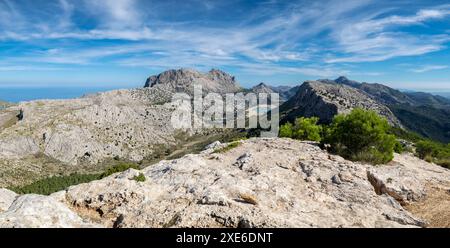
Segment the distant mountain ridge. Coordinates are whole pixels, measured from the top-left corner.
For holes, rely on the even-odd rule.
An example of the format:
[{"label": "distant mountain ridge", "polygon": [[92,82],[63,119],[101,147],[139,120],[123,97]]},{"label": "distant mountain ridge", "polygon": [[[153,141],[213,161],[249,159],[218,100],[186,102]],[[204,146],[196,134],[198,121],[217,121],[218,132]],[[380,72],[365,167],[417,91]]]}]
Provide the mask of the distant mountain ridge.
[{"label": "distant mountain ridge", "polygon": [[[346,106],[350,109],[354,107],[361,107],[374,110],[387,118],[391,124],[399,122],[402,126],[423,136],[446,143],[450,142],[450,99],[422,92],[403,92],[378,83],[361,83],[342,76],[334,80],[324,79],[314,81],[316,85],[322,84],[321,87],[329,90],[322,91],[312,90],[305,86],[305,84],[310,85],[310,81],[305,82],[300,88],[295,96],[281,106],[281,110],[285,115],[285,120],[291,121],[297,116],[320,116],[323,122],[329,122],[333,112],[334,113],[346,112],[338,109],[342,108],[342,103],[343,99],[352,99],[353,103]],[[384,114],[376,110],[381,107],[369,107],[363,102],[372,102],[374,101],[378,104],[373,106],[383,105],[390,110],[388,112],[382,107]],[[356,90],[349,94],[349,88]],[[392,118],[391,113],[395,116],[396,121]],[[324,99],[327,104],[323,103]]]},{"label": "distant mountain ridge", "polygon": [[402,92],[382,84],[376,83],[360,83],[356,81],[351,80],[342,76],[334,80],[318,80],[323,82],[334,83],[346,85],[359,89],[365,92],[375,99],[385,104],[409,104],[414,106],[427,105],[431,105],[435,107],[450,107],[450,99],[428,93],[420,92]]},{"label": "distant mountain ridge", "polygon": [[280,107],[280,111],[283,117],[283,121],[288,121],[293,122],[298,116],[313,117],[319,117],[321,123],[330,123],[336,114],[348,113],[355,108],[360,108],[372,110],[385,117],[391,125],[395,126],[402,127],[401,123],[389,109],[384,105],[373,99],[363,92],[350,86],[334,83],[318,81],[307,81],[300,86],[295,96],[290,99]]},{"label": "distant mountain ridge", "polygon": [[176,70],[169,70],[153,76],[149,77],[146,82],[144,88],[162,88],[168,91],[175,92],[193,93],[193,84],[198,84],[202,86],[203,90],[207,92],[212,92],[221,94],[226,93],[242,91],[243,89],[239,85],[234,76],[232,76],[218,69],[213,69],[206,73],[202,73],[192,69],[180,69]]},{"label": "distant mountain ridge", "polygon": [[293,86],[295,87],[289,86],[274,86],[268,85],[263,82],[251,88],[250,90],[255,93],[278,93],[280,97],[280,101],[282,102],[286,102],[287,101],[296,94],[300,86]]},{"label": "distant mountain ridge", "polygon": [[5,101],[0,100],[0,109],[3,109],[11,105],[9,104],[11,103],[9,103]]}]

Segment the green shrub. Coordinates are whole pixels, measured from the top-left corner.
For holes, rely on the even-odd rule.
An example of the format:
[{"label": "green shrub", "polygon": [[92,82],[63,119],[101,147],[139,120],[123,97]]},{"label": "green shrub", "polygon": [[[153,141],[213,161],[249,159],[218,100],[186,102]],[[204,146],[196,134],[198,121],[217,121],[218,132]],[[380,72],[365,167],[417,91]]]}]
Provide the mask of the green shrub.
[{"label": "green shrub", "polygon": [[145,182],[146,180],[146,178],[144,174],[142,173],[141,173],[137,176],[133,177],[133,181],[134,180],[138,182]]},{"label": "green shrub", "polygon": [[400,154],[404,152],[405,148],[397,139],[394,145],[394,150],[395,152]]},{"label": "green shrub", "polygon": [[280,137],[291,138],[293,137],[293,125],[289,122],[280,127],[280,133],[279,135]]},{"label": "green shrub", "polygon": [[314,117],[308,118],[302,117],[295,119],[295,125],[288,122],[280,127],[280,137],[287,137],[302,140],[321,141],[321,136],[322,128],[320,125],[316,125],[320,118]]},{"label": "green shrub", "polygon": [[101,174],[101,178],[104,178],[116,173],[125,171],[129,169],[134,169],[139,170],[139,166],[137,164],[131,163],[121,163],[109,168],[105,171],[105,172]]},{"label": "green shrub", "polygon": [[368,162],[374,164],[380,164],[390,162],[393,158],[393,153],[396,140],[394,136],[387,133],[390,128],[386,119],[380,117],[376,112],[356,108],[349,115],[337,115],[331,124],[327,129],[323,143],[330,145],[331,151],[351,160]]},{"label": "green shrub", "polygon": [[439,149],[437,145],[434,142],[430,141],[420,141],[416,143],[416,154],[419,158],[424,159],[427,157],[429,157],[436,156]]},{"label": "green shrub", "polygon": [[240,141],[235,141],[228,144],[228,145],[222,148],[215,149],[213,153],[224,153],[229,151],[235,148],[236,148],[242,144]]},{"label": "green shrub", "polygon": [[[121,163],[109,168],[105,172],[96,174],[79,174],[75,173],[70,175],[64,176],[55,176],[47,178],[37,181],[25,186],[19,187],[12,187],[11,190],[19,194],[34,194],[49,195],[55,192],[61,191],[66,189],[71,186],[89,182],[102,179],[116,173],[125,171],[131,168],[139,170],[139,168],[136,164],[130,163]],[[135,180],[137,181],[144,180],[145,182],[145,175],[143,179],[140,174]]]}]

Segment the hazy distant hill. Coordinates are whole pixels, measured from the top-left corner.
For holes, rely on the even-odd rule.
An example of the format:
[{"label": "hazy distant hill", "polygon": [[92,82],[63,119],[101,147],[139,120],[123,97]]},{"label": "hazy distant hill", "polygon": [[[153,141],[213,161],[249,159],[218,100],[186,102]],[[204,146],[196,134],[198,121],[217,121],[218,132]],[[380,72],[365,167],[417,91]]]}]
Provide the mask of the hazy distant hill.
[{"label": "hazy distant hill", "polygon": [[287,101],[296,94],[300,86],[294,86],[296,87],[288,86],[271,86],[264,83],[260,83],[252,88],[250,90],[255,93],[278,93],[280,97],[280,102],[282,103]]},{"label": "hazy distant hill", "polygon": [[442,108],[446,108],[450,107],[450,99],[445,98],[441,96],[435,95],[429,93],[419,92],[402,92],[398,90],[394,89],[382,84],[374,83],[360,83],[356,81],[350,80],[345,77],[340,77],[335,80],[322,80],[320,81],[331,82],[347,85],[352,87],[357,88],[365,92],[375,99],[385,104],[407,104],[415,106],[428,105],[435,107]]},{"label": "hazy distant hill", "polygon": [[320,118],[320,123],[330,123],[336,114],[348,113],[355,108],[360,108],[372,110],[385,117],[391,125],[401,127],[401,123],[389,109],[383,104],[372,98],[363,92],[347,85],[321,81],[305,81],[299,88],[295,96],[290,98],[287,102],[280,106],[280,111],[282,114],[282,120],[291,122],[300,116],[310,117],[315,116]]},{"label": "hazy distant hill", "polygon": [[449,100],[450,100],[450,91],[448,92],[431,92],[431,94],[437,95],[445,98]]},{"label": "hazy distant hill", "polygon": [[210,134],[215,136],[215,131],[210,129],[178,131],[171,124],[172,113],[176,109],[171,101],[173,94],[177,92],[191,93],[195,84],[201,84],[204,90],[225,93],[241,90],[241,88],[231,75],[215,70],[205,73],[184,69],[172,70],[150,77],[146,88],[110,91],[87,96],[82,98],[62,100],[40,100],[20,103],[7,109],[0,110],[0,187],[27,183],[47,175],[72,172],[96,172],[100,165],[112,159],[139,162],[146,161],[180,152],[186,142],[191,142],[187,149],[196,148],[194,141],[201,143],[208,139]]},{"label": "hazy distant hill", "polygon": [[0,100],[0,109],[3,109],[11,105],[8,103],[8,102]]},{"label": "hazy distant hill", "polygon": [[324,82],[341,84],[350,86],[358,89],[366,93],[374,99],[388,106],[405,127],[422,135],[443,142],[450,142],[450,99],[428,93],[420,92],[402,92],[384,85],[380,84],[361,83],[342,77],[335,80],[320,80]]}]

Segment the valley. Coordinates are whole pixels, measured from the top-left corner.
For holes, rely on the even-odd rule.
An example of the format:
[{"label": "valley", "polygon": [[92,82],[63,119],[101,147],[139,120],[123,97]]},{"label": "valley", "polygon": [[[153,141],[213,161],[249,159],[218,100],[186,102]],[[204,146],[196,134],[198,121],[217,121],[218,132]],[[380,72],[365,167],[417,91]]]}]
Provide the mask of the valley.
[{"label": "valley", "polygon": [[[191,129],[177,130],[170,125],[172,114],[178,106],[170,101],[175,93],[193,94],[193,84],[200,84],[207,93],[279,93],[281,102],[280,110],[282,123],[291,122],[299,117],[318,117],[320,124],[329,124],[337,114],[349,114],[354,108],[369,110],[386,119],[391,126],[404,132],[414,131],[423,136],[443,142],[448,142],[448,102],[432,95],[402,93],[383,85],[360,83],[346,79],[307,81],[297,87],[272,87],[262,83],[250,89],[243,89],[233,76],[216,69],[204,73],[189,69],[168,70],[150,77],[142,88],[108,91],[68,100],[39,100],[4,106],[0,111],[0,189],[0,227],[289,227],[406,227],[449,226],[448,212],[436,198],[436,193],[446,203],[450,197],[450,170],[414,157],[414,150],[396,154],[392,162],[377,166],[345,159],[322,148],[318,142],[292,140],[287,138],[260,138],[258,129]],[[40,185],[48,185],[46,196],[33,194],[17,194],[9,189],[31,193]]]}]

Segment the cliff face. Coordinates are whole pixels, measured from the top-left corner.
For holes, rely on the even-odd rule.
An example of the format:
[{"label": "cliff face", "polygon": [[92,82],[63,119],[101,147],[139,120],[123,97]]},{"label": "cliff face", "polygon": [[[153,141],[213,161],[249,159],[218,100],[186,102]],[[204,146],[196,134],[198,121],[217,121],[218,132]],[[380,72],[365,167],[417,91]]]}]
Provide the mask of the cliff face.
[{"label": "cliff face", "polygon": [[263,83],[261,83],[255,86],[250,90],[254,93],[258,94],[261,93],[265,93],[269,94],[271,93],[275,93],[276,91],[271,88],[271,87]]},{"label": "cliff face", "polygon": [[333,84],[348,85],[365,93],[378,102],[386,105],[403,125],[406,128],[422,135],[426,137],[446,143],[450,142],[450,118],[447,117],[450,115],[450,100],[446,98],[422,92],[402,92],[382,84],[361,83],[350,80],[344,77],[341,77],[335,80],[319,80],[322,82]]},{"label": "cliff face", "polygon": [[[350,162],[321,150],[316,144],[286,139],[255,139],[241,141],[241,145],[226,152],[214,153],[215,149],[227,146],[216,142],[198,155],[187,155],[174,161],[162,161],[141,171],[131,170],[113,175],[102,180],[76,186],[49,196],[28,195],[18,196],[8,190],[0,190],[0,227],[288,227],[413,227],[432,226],[437,223],[441,226],[450,226],[450,218],[443,220],[443,216],[450,217],[446,204],[450,203],[450,194],[444,193],[438,202],[428,201],[434,198],[437,189],[447,192],[450,188],[450,170],[422,161],[409,155],[397,155],[389,165],[373,166]],[[139,182],[133,178],[141,173],[145,176],[145,182]],[[421,215],[426,208],[434,210],[428,215]],[[440,222],[434,222],[435,218],[439,218]]]},{"label": "cliff face", "polygon": [[316,116],[320,118],[320,122],[325,123],[330,123],[336,114],[348,113],[355,108],[361,108],[375,111],[376,112],[387,119],[390,124],[396,126],[401,126],[401,124],[388,107],[376,101],[364,93],[349,86],[315,81],[306,81],[299,89],[296,95],[294,96],[281,106],[281,111],[284,115],[285,120],[291,121],[299,116],[304,116],[309,117]]},{"label": "cliff face", "polygon": [[[190,70],[167,71],[151,80],[150,87],[127,90],[118,90],[91,95],[79,99],[61,100],[45,100],[26,102],[21,103],[0,111],[0,187],[15,185],[25,182],[29,184],[31,179],[41,178],[41,174],[50,175],[64,171],[70,171],[77,172],[77,169],[95,169],[95,165],[114,158],[119,158],[123,160],[140,161],[164,150],[179,145],[179,136],[202,135],[209,130],[202,131],[188,130],[181,134],[170,125],[172,114],[176,107],[170,102],[172,95],[176,92],[182,92],[191,93],[193,83],[201,83],[205,91],[212,91],[220,93],[234,92],[240,89],[233,77],[218,70],[213,70],[206,74]],[[16,117],[21,110],[24,117],[20,120]]]},{"label": "cliff face", "polygon": [[152,76],[148,78],[144,87],[159,88],[174,92],[180,92],[193,93],[193,84],[198,84],[202,86],[204,91],[217,93],[221,94],[240,91],[242,90],[236,81],[234,77],[220,70],[214,69],[205,74],[191,69],[181,69],[177,70],[170,70],[157,75]]}]

